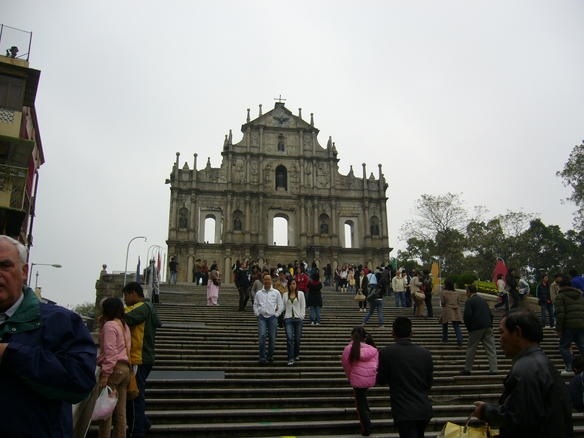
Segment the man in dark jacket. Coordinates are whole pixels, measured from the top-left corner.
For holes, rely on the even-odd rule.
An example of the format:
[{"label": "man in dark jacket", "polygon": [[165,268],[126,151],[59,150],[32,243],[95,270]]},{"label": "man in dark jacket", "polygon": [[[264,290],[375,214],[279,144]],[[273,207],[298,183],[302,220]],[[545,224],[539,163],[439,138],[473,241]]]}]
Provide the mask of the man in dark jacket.
[{"label": "man in dark jacket", "polygon": [[482,343],[488,358],[490,374],[495,374],[497,371],[497,361],[495,344],[492,329],[492,323],[493,317],[490,309],[486,301],[478,295],[475,285],[469,285],[466,290],[467,292],[467,300],[465,304],[463,319],[468,332],[468,344],[466,352],[465,367],[460,373],[464,375],[470,375],[476,352],[479,343]]},{"label": "man in dark jacket", "polygon": [[570,374],[572,371],[572,366],[573,356],[569,347],[574,341],[579,350],[581,355],[584,355],[584,299],[580,290],[571,286],[571,277],[563,273],[558,280],[559,292],[554,304],[556,315],[556,329],[560,337],[559,344],[559,349],[565,364],[565,369],[561,374]]},{"label": "man in dark jacket", "polygon": [[500,438],[518,437],[545,438],[553,437],[566,438],[573,436],[571,405],[567,387],[556,369],[538,345],[543,337],[542,327],[537,317],[525,309],[510,312],[499,324],[501,347],[507,356],[513,358],[513,366],[504,381],[504,390],[498,404],[475,402],[474,416],[487,421],[491,425],[500,427]]},{"label": "man in dark jacket", "polygon": [[250,297],[250,291],[251,283],[249,277],[248,266],[245,260],[242,265],[236,266],[235,277],[235,283],[238,290],[239,298],[239,304],[238,311],[244,311],[247,303]]},{"label": "man in dark jacket", "polygon": [[95,387],[96,346],[80,316],[62,307],[51,304],[40,303],[33,291],[25,285],[28,271],[26,248],[19,242],[3,234],[0,238],[0,413],[0,436],[8,438],[25,437],[71,437],[73,429],[72,420],[72,404],[84,400]]},{"label": "man in dark jacket", "polygon": [[378,383],[383,384],[388,384],[391,398],[392,415],[401,438],[412,437],[423,438],[425,429],[432,415],[432,403],[428,396],[432,385],[433,373],[432,355],[428,350],[411,342],[412,323],[407,317],[397,317],[393,324],[393,335],[396,342],[392,345],[381,349],[379,354]]}]

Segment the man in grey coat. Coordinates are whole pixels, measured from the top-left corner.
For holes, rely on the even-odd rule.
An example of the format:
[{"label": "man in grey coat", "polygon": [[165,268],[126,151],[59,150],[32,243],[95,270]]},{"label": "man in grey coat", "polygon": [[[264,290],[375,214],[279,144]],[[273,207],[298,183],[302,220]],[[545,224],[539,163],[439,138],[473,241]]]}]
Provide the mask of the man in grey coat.
[{"label": "man in grey coat", "polygon": [[484,346],[489,364],[489,372],[494,375],[497,371],[497,360],[495,344],[492,329],[492,323],[493,317],[489,306],[485,300],[477,294],[476,286],[470,285],[466,288],[467,294],[467,300],[465,304],[463,319],[468,332],[468,344],[466,352],[465,367],[460,373],[464,375],[470,375],[475,356],[479,343]]}]

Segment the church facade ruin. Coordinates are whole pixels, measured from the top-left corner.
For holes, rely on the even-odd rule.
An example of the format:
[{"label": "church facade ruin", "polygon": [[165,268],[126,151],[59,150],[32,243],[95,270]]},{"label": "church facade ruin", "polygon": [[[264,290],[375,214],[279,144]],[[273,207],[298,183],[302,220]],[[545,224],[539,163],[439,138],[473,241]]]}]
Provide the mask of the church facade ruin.
[{"label": "church facade ruin", "polygon": [[320,146],[317,138],[319,131],[314,125],[312,113],[308,122],[303,119],[301,109],[296,116],[280,101],[276,101],[274,109],[264,114],[260,105],[259,116],[251,121],[249,108],[246,121],[241,128],[243,139],[233,144],[231,129],[225,137],[220,168],[212,168],[209,159],[203,169],[197,170],[197,154],[194,154],[192,168],[186,162],[180,167],[178,152],[168,181],[171,190],[168,236],[168,255],[176,257],[179,263],[178,282],[193,282],[193,268],[197,259],[218,264],[224,282],[231,282],[231,267],[236,260],[257,260],[260,265],[274,267],[279,263],[287,264],[297,260],[315,261],[321,269],[329,263],[334,267],[343,263],[366,264],[372,268],[387,263],[389,256],[386,181],[379,163],[377,177],[372,173],[367,177],[364,163],[361,177],[354,176],[352,165],[347,175],[339,174],[337,149],[330,136],[325,147]]}]

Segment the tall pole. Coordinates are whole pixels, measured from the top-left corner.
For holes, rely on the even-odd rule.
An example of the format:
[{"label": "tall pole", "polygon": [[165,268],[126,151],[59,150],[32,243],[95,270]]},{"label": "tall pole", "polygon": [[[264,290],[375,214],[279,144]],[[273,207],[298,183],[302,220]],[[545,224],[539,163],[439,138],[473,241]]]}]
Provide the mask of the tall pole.
[{"label": "tall pole", "polygon": [[137,239],[144,239],[145,243],[147,240],[148,239],[144,236],[138,236],[134,237],[128,242],[126,256],[124,274],[124,281],[123,283],[124,287],[126,285],[127,269],[128,257],[129,253],[129,249],[131,242]]},{"label": "tall pole", "polygon": [[[61,268],[62,266],[61,264],[57,264],[39,263],[30,263],[30,266],[28,274],[29,274],[28,283],[29,288],[31,283],[32,277],[32,273],[35,265],[36,266],[50,266],[56,268]],[[38,281],[38,267],[37,270],[37,276],[36,280]],[[36,288],[36,283],[35,285],[35,290]]]}]

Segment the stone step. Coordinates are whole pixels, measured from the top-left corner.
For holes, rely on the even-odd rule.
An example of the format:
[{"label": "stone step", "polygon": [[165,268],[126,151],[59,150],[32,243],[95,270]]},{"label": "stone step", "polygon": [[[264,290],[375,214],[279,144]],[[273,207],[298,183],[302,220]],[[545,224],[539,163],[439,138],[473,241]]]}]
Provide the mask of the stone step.
[{"label": "stone step", "polygon": [[[148,436],[199,437],[354,437],[360,435],[351,389],[348,385],[340,364],[340,354],[350,339],[351,329],[361,323],[364,316],[350,295],[325,288],[321,326],[311,326],[305,321],[302,344],[301,360],[292,367],[286,366],[285,331],[279,328],[274,364],[261,367],[257,362],[257,323],[250,306],[243,312],[238,312],[238,295],[236,289],[228,285],[221,288],[218,307],[206,307],[206,292],[204,287],[185,284],[171,287],[164,285],[157,310],[164,325],[157,334],[157,362],[148,381],[147,396],[147,413],[153,424]],[[441,344],[440,308],[435,301],[435,318],[413,318],[414,342],[425,346],[432,352],[435,364],[434,385],[431,392],[434,408],[434,415],[425,435],[433,438],[448,420],[463,424],[472,408],[472,403],[478,399],[496,402],[502,390],[502,380],[512,364],[498,348],[499,374],[489,375],[485,352],[479,348],[471,376],[458,375],[464,364],[465,349],[457,346],[450,328],[451,343]],[[387,387],[375,386],[367,392],[376,432],[371,436],[397,437],[391,414]],[[384,304],[385,328],[378,328],[376,313],[366,328],[371,332],[379,347],[392,344],[391,323],[397,315],[411,316],[412,310],[393,307],[393,297],[387,297]],[[557,338],[553,331],[547,330],[542,346],[557,367],[563,367],[557,347]],[[584,416],[575,413],[576,435],[584,437]]]}]

